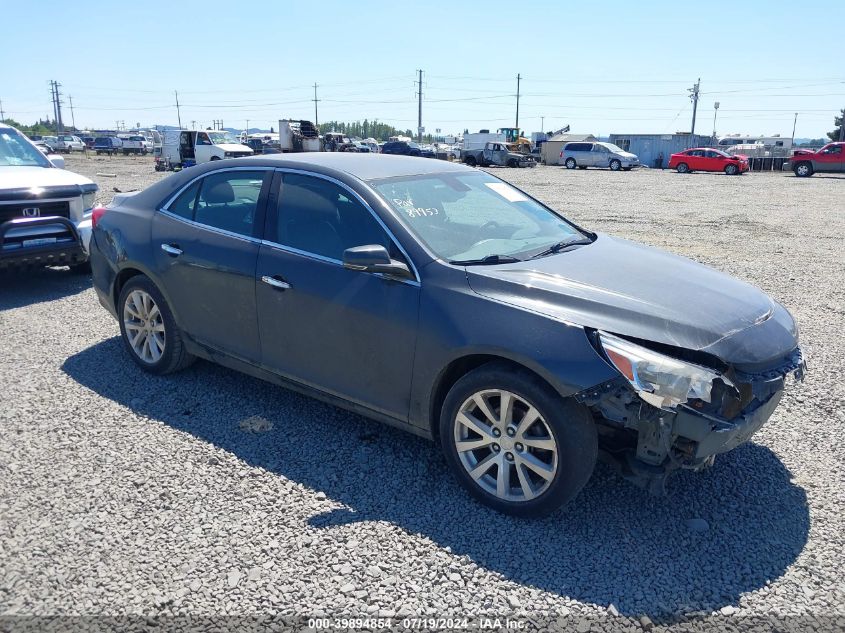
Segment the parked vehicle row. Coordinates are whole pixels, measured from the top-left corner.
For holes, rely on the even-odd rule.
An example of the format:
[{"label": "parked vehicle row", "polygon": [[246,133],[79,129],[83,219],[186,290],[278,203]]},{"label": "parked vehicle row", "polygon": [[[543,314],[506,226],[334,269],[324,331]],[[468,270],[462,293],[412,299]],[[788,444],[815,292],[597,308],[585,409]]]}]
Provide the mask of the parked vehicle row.
[{"label": "parked vehicle row", "polygon": [[118,195],[110,206],[94,210],[91,255],[94,288],[102,305],[117,319],[126,353],[146,372],[164,375],[187,366],[196,356],[211,360],[438,441],[455,476],[471,494],[499,511],[524,516],[545,515],[574,497],[591,476],[599,451],[638,484],[659,491],[669,473],[679,469],[704,470],[721,454],[747,441],[774,413],[789,377],[803,378],[804,368],[795,322],[787,310],[756,288],[684,258],[584,229],[495,176],[460,164],[403,157],[372,157],[351,153],[300,153],[208,163],[170,176],[140,192]]}]

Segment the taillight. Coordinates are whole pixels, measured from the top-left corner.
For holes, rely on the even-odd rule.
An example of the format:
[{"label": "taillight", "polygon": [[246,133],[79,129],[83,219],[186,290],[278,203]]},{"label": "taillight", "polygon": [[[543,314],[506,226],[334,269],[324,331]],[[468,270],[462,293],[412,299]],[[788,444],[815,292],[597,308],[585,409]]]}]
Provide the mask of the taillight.
[{"label": "taillight", "polygon": [[106,212],[107,208],[100,206],[93,208],[91,219],[93,228],[97,228],[96,227],[100,219]]}]

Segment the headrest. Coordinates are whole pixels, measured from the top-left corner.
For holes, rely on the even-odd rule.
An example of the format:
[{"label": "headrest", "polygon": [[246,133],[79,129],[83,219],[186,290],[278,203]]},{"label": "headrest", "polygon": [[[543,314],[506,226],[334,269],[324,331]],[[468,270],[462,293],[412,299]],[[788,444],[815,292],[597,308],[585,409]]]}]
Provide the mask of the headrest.
[{"label": "headrest", "polygon": [[228,181],[223,180],[212,185],[208,190],[203,192],[203,197],[206,203],[213,204],[219,204],[233,202],[235,198],[233,189],[231,185]]}]

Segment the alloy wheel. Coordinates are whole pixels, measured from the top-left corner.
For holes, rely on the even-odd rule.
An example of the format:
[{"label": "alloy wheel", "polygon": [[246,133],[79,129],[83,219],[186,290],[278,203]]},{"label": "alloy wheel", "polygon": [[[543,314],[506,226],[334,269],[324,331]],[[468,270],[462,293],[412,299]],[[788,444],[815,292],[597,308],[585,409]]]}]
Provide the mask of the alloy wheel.
[{"label": "alloy wheel", "polygon": [[144,362],[150,364],[157,363],[161,358],[165,348],[165,328],[162,315],[158,306],[151,295],[143,290],[137,289],[127,295],[123,308],[123,319],[126,338],[134,353]]},{"label": "alloy wheel", "polygon": [[508,502],[523,502],[532,500],[543,494],[553,482],[558,469],[558,452],[557,443],[550,427],[536,408],[519,395],[505,390],[493,389],[475,392],[459,408],[454,424],[454,443],[460,462],[477,485],[488,493]]}]

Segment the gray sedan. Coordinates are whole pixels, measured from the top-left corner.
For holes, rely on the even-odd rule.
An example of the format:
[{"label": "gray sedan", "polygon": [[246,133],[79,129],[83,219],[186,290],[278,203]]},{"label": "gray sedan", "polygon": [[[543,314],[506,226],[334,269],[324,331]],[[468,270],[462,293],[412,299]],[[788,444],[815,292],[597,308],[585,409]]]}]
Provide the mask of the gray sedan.
[{"label": "gray sedan", "polygon": [[438,441],[455,476],[477,499],[501,511],[523,516],[545,515],[574,497],[589,479],[600,451],[633,482],[659,492],[668,474],[679,469],[702,470],[718,455],[744,442],[771,416],[789,375],[804,375],[795,321],[785,309],[756,288],[681,257],[584,229],[504,181],[466,166],[402,156],[328,153],[271,156],[219,161],[177,173],[139,193],[122,196],[108,208],[95,210],[91,257],[94,285],[102,305],[118,320],[126,352],[145,372],[164,374],[181,369],[199,356]]}]

